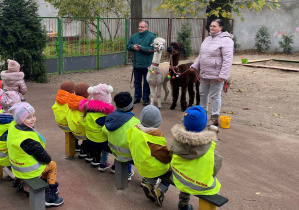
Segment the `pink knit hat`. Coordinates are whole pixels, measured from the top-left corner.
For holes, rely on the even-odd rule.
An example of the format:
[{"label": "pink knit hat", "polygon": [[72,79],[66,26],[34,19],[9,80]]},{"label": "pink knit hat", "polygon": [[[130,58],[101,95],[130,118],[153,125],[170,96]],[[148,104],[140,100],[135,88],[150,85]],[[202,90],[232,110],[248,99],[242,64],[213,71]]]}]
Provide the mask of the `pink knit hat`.
[{"label": "pink knit hat", "polygon": [[9,113],[9,111],[8,111],[14,104],[22,102],[21,101],[21,94],[16,91],[8,91],[4,92],[1,98],[1,104],[3,111],[3,113]]},{"label": "pink knit hat", "polygon": [[91,98],[91,99],[101,101],[105,103],[109,103],[109,105],[112,101],[111,93],[113,92],[113,87],[109,85],[100,83],[100,84],[96,85],[98,86],[89,87],[87,91],[90,94]]},{"label": "pink knit hat", "polygon": [[21,102],[21,103],[14,104],[9,110],[9,111],[13,116],[15,122],[19,125],[23,124],[23,123],[28,116],[29,115],[34,112],[35,112],[35,110],[29,103],[25,102]]},{"label": "pink knit hat", "polygon": [[8,59],[7,61],[8,63],[8,72],[19,72],[20,70],[20,64],[17,62],[13,60]]}]

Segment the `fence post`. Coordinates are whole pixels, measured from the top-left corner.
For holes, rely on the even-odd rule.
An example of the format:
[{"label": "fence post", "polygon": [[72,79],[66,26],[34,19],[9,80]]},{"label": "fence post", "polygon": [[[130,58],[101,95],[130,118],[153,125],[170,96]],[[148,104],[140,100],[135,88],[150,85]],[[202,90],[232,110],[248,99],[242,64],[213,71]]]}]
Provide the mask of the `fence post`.
[{"label": "fence post", "polygon": [[126,19],[126,27],[125,25],[126,29],[126,36],[125,34],[126,38],[126,44],[125,48],[126,52],[126,64],[129,64],[129,53],[127,49],[127,46],[129,38],[130,24],[130,19]]},{"label": "fence post", "polygon": [[59,48],[59,55],[58,59],[59,67],[59,72],[60,76],[62,73],[63,64],[62,66],[63,59],[63,49],[62,34],[62,27],[61,20],[58,16],[57,20],[58,18],[58,32]]},{"label": "fence post", "polygon": [[169,22],[168,25],[168,38],[169,42],[168,46],[170,46],[171,41],[171,37],[172,33],[171,34],[172,30],[172,18],[169,18],[168,21]]},{"label": "fence post", "polygon": [[96,63],[97,67],[97,70],[101,69],[100,68],[100,52],[98,51],[100,51],[99,47],[100,49],[100,45],[99,38],[100,38],[99,33],[99,17],[97,17],[97,65]]}]

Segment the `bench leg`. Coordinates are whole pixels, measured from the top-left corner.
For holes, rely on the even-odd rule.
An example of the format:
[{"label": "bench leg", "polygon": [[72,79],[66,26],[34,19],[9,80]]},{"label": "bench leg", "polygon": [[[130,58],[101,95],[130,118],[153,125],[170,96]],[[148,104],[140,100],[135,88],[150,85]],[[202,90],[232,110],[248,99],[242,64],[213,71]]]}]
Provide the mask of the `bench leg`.
[{"label": "bench leg", "polygon": [[214,205],[200,198],[199,199],[199,210],[216,210],[217,207]]},{"label": "bench leg", "polygon": [[76,151],[75,153],[76,141],[74,135],[70,132],[65,132],[65,150],[66,158],[70,159],[74,158]]},{"label": "bench leg", "polygon": [[45,190],[38,191],[38,192],[33,190],[33,189],[30,188],[29,190],[30,206],[30,210],[45,210]]},{"label": "bench leg", "polygon": [[3,166],[0,166],[0,178],[2,181],[3,177]]},{"label": "bench leg", "polygon": [[128,183],[128,162],[120,162],[116,160],[115,161],[115,178],[116,188],[119,189],[125,189],[127,187]]}]

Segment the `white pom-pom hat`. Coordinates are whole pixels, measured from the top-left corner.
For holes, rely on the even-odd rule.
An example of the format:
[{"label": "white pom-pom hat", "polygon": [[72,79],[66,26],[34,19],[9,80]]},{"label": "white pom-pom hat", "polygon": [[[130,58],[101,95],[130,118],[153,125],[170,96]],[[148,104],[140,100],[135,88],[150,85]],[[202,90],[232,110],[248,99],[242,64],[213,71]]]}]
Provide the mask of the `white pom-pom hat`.
[{"label": "white pom-pom hat", "polygon": [[101,84],[97,84],[99,85],[89,87],[87,91],[90,94],[91,98],[91,99],[101,101],[105,103],[111,103],[112,101],[111,93],[113,92],[113,87],[109,85],[99,83]]}]

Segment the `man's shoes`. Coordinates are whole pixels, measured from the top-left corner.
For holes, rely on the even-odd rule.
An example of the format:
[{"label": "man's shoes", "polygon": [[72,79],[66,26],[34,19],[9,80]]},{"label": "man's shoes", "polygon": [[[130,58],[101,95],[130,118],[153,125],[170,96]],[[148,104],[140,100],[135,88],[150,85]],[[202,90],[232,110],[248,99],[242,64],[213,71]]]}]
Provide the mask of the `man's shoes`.
[{"label": "man's shoes", "polygon": [[149,105],[149,99],[143,99],[143,106],[145,106]]},{"label": "man's shoes", "polygon": [[193,210],[193,206],[190,204],[182,205],[184,204],[179,204],[178,207],[179,210]]},{"label": "man's shoes", "polygon": [[137,99],[135,98],[133,103],[135,104],[140,103],[140,99]]}]

